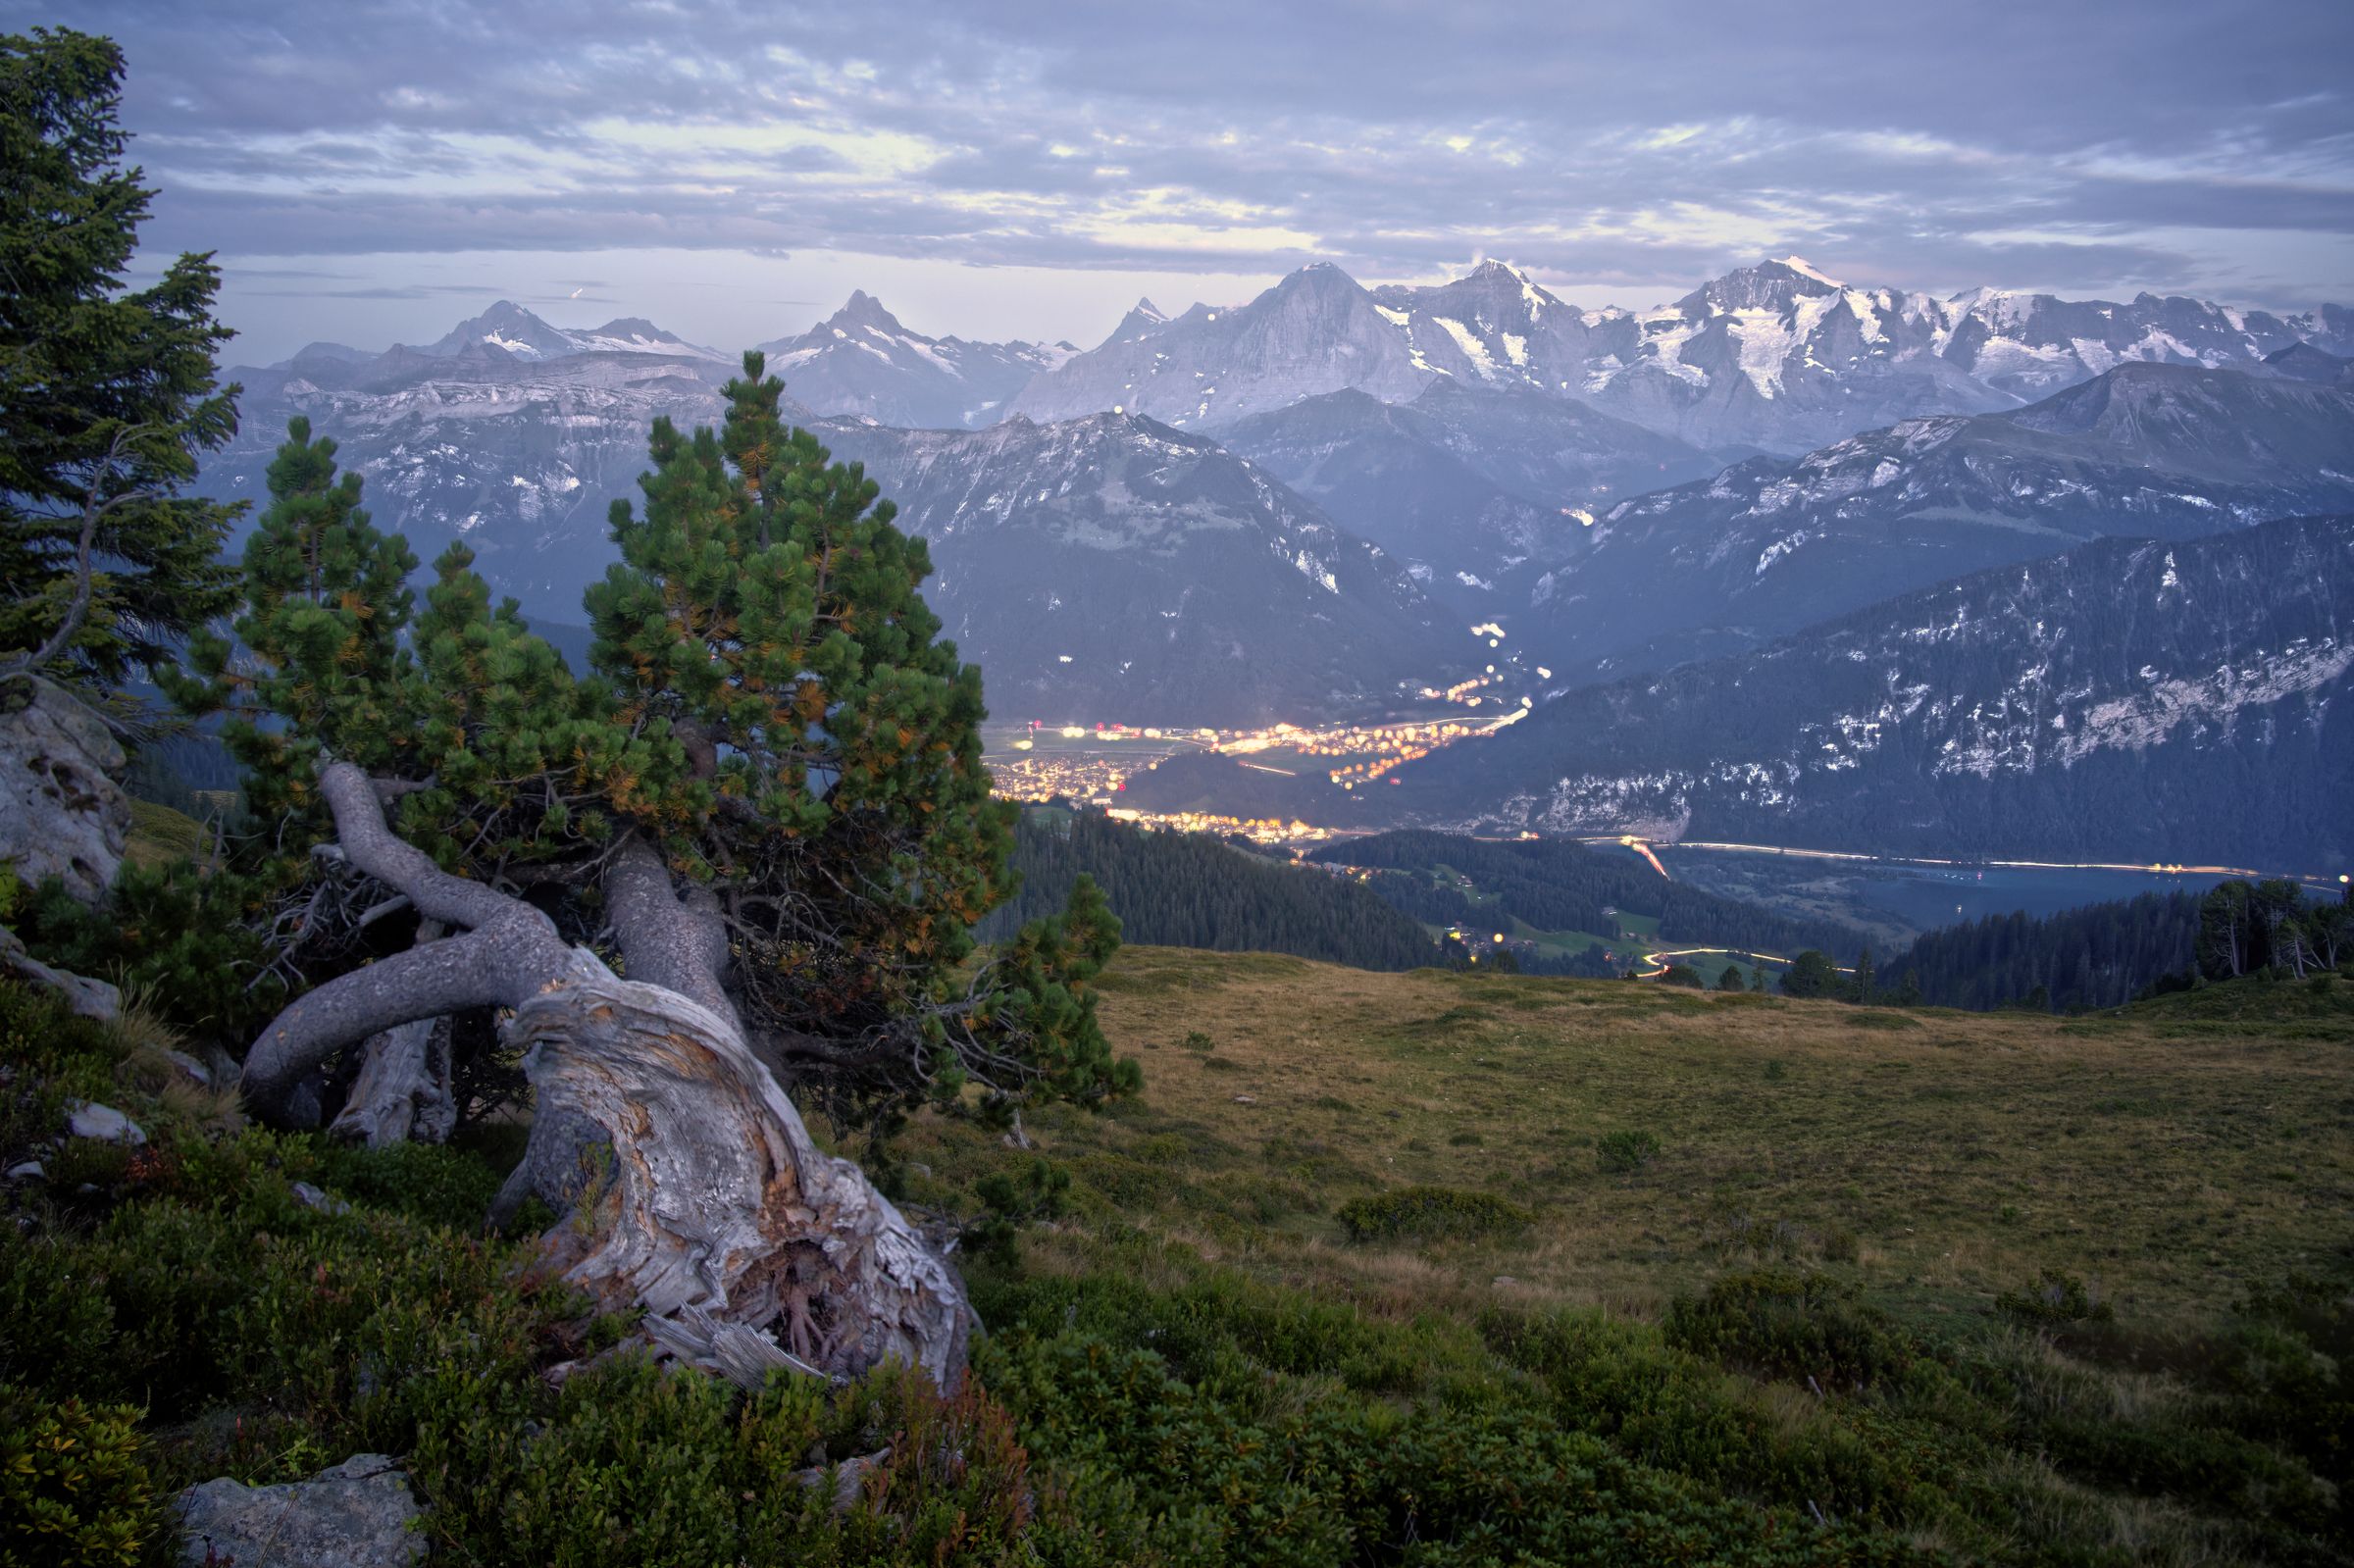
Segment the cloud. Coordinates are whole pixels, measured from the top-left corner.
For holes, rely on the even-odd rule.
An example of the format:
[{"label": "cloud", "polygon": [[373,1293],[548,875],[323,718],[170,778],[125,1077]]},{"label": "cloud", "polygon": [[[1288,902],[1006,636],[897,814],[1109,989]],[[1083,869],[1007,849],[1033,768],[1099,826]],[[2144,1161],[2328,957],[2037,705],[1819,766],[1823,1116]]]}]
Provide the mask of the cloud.
[{"label": "cloud", "polygon": [[[1943,288],[1988,280],[2113,292],[2124,278],[2194,288],[2262,279],[2283,305],[2354,293],[2354,10],[2337,1],[1976,0],[1963,25],[1925,26],[1918,9],[1850,0],[1775,8],[1710,0],[1665,11],[1641,0],[1546,7],[1501,0],[1050,8],[995,0],[896,0],[886,27],[867,10],[742,0],[653,8],[626,0],[517,0],[500,6],[328,8],[278,0],[84,0],[77,23],[120,37],[130,61],[126,115],[159,200],[154,242],[275,257],[633,249],[862,254],[979,266],[1237,273],[1325,256],[1367,278],[1422,276],[1481,253],[1510,254],[1549,277],[1642,288],[1794,248],[1868,280]],[[21,0],[0,0],[7,26],[38,21]]]}]

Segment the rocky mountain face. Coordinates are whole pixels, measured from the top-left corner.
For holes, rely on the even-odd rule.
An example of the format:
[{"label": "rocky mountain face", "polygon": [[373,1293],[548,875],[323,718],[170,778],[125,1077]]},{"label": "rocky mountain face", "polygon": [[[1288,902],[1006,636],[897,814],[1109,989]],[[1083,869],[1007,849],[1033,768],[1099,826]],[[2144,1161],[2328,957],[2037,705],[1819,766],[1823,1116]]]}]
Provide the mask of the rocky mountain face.
[{"label": "rocky mountain face", "polygon": [[2354,394],[2286,377],[2134,363],[2010,414],[1919,418],[1839,441],[1797,460],[1752,459],[1706,480],[1626,501],[1603,511],[1581,549],[1561,563],[1522,566],[1499,585],[1498,608],[1520,647],[1572,682],[1610,677],[1749,646],[1880,599],[1999,564],[2046,556],[2099,535],[2182,539],[2277,517],[2354,509]]},{"label": "rocky mountain face", "polygon": [[587,349],[526,357],[475,337],[447,357],[402,347],[361,362],[307,352],[282,367],[231,373],[247,386],[237,437],[204,464],[197,487],[208,495],[267,506],[266,472],[291,415],[306,415],[317,432],[336,438],[339,464],[364,476],[368,507],[379,525],[403,531],[427,562],[454,538],[474,548],[485,576],[536,615],[579,619],[581,590],[614,558],[605,524],[612,500],[636,497],[653,419],[665,415],[683,427],[717,422],[731,367],[699,354],[666,355],[640,349]]},{"label": "rocky mountain face", "polygon": [[934,339],[909,330],[874,298],[859,290],[832,317],[798,336],[762,344],[770,373],[783,378],[794,399],[821,415],[844,415],[907,429],[971,429],[1003,418],[1008,403],[1034,377],[1056,367],[1078,352],[1073,345],[971,342],[955,337]]},{"label": "rocky mountain face", "polygon": [[2332,354],[2309,342],[2300,342],[2267,356],[2262,363],[2272,374],[2329,385],[2354,386],[2354,360]]},{"label": "rocky mountain face", "polygon": [[1151,321],[1158,313],[1140,305],[1104,343],[1038,376],[1014,400],[1010,411],[1044,423],[1112,410],[1145,415],[1178,429],[1204,430],[1329,392],[1356,388],[1384,401],[1403,401],[1416,395],[1434,377],[1363,288],[1334,266],[1318,263],[1292,274],[1244,307],[1196,306],[1175,320]]},{"label": "rocky mountain face", "polygon": [[1553,566],[1577,556],[1598,516],[1619,498],[1714,473],[1739,454],[1703,452],[1567,399],[1547,396],[1532,388],[1492,388],[1443,376],[1407,403],[1387,403],[1356,389],[1328,393],[1240,421],[1220,431],[1220,441],[1317,502],[1340,524],[1395,555],[1433,595],[1479,621],[1496,609],[1496,584],[1511,570],[1533,559]]},{"label": "rocky mountain face", "polygon": [[1383,551],[1336,528],[1317,507],[1213,442],[1134,414],[1105,414],[1042,426],[1020,417],[977,432],[905,430],[834,420],[815,428],[839,460],[860,462],[898,507],[898,527],[927,540],[936,570],[923,591],[950,636],[985,669],[992,712],[1002,718],[1233,726],[1378,708],[1426,683],[1459,672],[1472,645]]},{"label": "rocky mountain face", "polygon": [[1390,285],[1368,292],[1329,265],[1303,269],[1243,307],[1197,307],[1172,321],[1140,309],[1104,343],[1033,381],[1012,406],[1037,419],[1062,418],[1118,406],[1191,429],[1221,430],[1246,417],[1350,388],[1388,402],[1408,401],[1441,378],[1463,385],[1525,388],[1575,401],[1701,448],[1743,446],[1795,455],[1857,431],[1919,415],[1993,412],[2019,406],[2129,362],[2246,368],[2302,340],[2337,354],[2354,345],[2354,313],[2335,305],[2289,318],[2146,293],[2125,304],[1980,289],[1947,298],[1884,287],[1849,287],[1795,257],[1734,271],[1655,311],[1580,310],[1498,261],[1442,286]]},{"label": "rocky mountain face", "polygon": [[2354,862],[2354,819],[2344,789],[2354,771],[2354,516],[2285,519],[2179,542],[2111,539],[1901,597],[1745,654],[1565,693],[1495,738],[1410,763],[1380,802],[1407,820],[1484,832],[1620,833],[1831,848],[2340,870]]}]

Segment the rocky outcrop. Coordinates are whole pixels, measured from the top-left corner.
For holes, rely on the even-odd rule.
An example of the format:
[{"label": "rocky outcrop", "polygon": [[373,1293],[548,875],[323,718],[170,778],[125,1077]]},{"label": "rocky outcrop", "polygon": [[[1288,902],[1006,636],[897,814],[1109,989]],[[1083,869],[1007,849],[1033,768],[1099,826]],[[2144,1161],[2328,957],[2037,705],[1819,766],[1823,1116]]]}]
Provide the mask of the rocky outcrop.
[{"label": "rocky outcrop", "polygon": [[0,973],[61,993],[74,1013],[100,1022],[110,1022],[121,1015],[121,997],[118,988],[109,983],[55,968],[31,957],[18,936],[0,927]]},{"label": "rocky outcrop", "polygon": [[0,686],[0,862],[12,863],[19,879],[29,885],[56,875],[75,896],[92,904],[105,895],[123,860],[130,825],[129,801],[114,780],[126,764],[124,751],[96,715],[63,688],[36,677]]},{"label": "rocky outcrop", "polygon": [[238,1568],[404,1568],[426,1556],[426,1540],[408,1527],[421,1512],[395,1460],[382,1454],[359,1454],[306,1482],[251,1489],[230,1478],[218,1478],[182,1492],[177,1502],[182,1528],[181,1561],[191,1566],[233,1560]]}]

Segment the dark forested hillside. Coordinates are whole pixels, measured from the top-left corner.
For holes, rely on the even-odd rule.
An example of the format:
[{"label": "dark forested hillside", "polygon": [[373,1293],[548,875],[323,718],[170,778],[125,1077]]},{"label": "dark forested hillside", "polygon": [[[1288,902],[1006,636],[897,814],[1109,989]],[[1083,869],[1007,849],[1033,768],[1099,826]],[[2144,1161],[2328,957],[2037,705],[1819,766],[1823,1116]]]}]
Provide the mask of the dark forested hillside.
[{"label": "dark forested hillside", "polygon": [[2354,515],[2276,521],[2175,544],[2108,538],[2030,565],[1978,574],[1814,628],[1761,650],[1543,699],[1526,721],[1475,746],[1449,747],[1403,766],[1379,796],[1398,821],[1481,833],[1620,834],[1914,854],[2278,867],[2335,874],[2354,861],[2354,827],[2342,782],[2354,774],[2354,645],[2346,634],[2354,588]]},{"label": "dark forested hillside", "polygon": [[2096,904],[2036,919],[2019,911],[1930,933],[1883,965],[1882,980],[1918,983],[1923,1000],[1932,1004],[1985,1010],[2020,1002],[2041,988],[2055,1009],[2120,1006],[2161,978],[2186,969],[2194,961],[2200,902],[2197,894],[2179,891]]},{"label": "dark forested hillside", "polygon": [[1405,970],[1439,962],[1437,947],[1417,924],[1355,882],[1315,870],[1277,864],[1204,836],[1139,830],[1095,811],[1035,808],[1025,812],[1016,835],[1014,865],[1021,875],[1021,890],[977,929],[984,940],[1005,940],[1027,920],[1060,913],[1077,875],[1088,874],[1101,886],[1128,942],[1238,951],[1271,951],[1374,970]]},{"label": "dark forested hillside", "polygon": [[1663,939],[1787,955],[1811,947],[1847,958],[1861,943],[1861,934],[1830,922],[1794,919],[1667,880],[1638,863],[1564,840],[1492,841],[1435,832],[1403,831],[1331,845],[1313,852],[1318,861],[1416,873],[1448,867],[1469,879],[1485,901],[1476,906],[1460,891],[1429,883],[1377,877],[1372,885],[1420,920],[1452,923],[1484,919],[1473,910],[1498,908],[1539,931],[1585,931],[1606,936],[1623,932],[1620,913],[1656,920]]}]

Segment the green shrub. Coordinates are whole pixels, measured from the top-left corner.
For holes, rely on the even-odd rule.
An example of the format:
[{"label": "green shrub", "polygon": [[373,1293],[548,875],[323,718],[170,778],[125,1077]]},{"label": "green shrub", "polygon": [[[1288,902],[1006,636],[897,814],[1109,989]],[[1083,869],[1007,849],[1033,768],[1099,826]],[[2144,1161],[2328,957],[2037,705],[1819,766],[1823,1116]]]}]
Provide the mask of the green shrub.
[{"label": "green shrub", "polygon": [[1620,1130],[1604,1135],[1596,1140],[1597,1167],[1606,1174],[1623,1174],[1638,1171],[1648,1165],[1660,1153],[1662,1145],[1657,1136],[1646,1130]]},{"label": "green shrub", "polygon": [[148,1468],[145,1442],[137,1429],[138,1412],[129,1406],[87,1407],[77,1397],[52,1403],[16,1385],[0,1384],[0,1563],[12,1568],[105,1568],[135,1563],[165,1524]]},{"label": "green shrub", "polygon": [[[518,1420],[473,1420],[456,1410],[422,1432],[409,1465],[430,1505],[426,1528],[461,1560],[580,1565],[624,1562],[896,1564],[1085,1560],[1085,1544],[1064,1534],[1060,1493],[1032,1480],[1007,1415],[973,1382],[954,1400],[941,1400],[923,1377],[884,1369],[837,1392],[816,1380],[781,1377],[748,1396],[710,1377],[676,1375],[634,1353],[574,1375],[535,1432]],[[834,1508],[834,1466],[890,1449],[861,1479],[851,1508],[838,1516]],[[825,1485],[805,1485],[793,1472],[823,1469]]]},{"label": "green shrub", "polygon": [[1922,1429],[1858,1431],[1850,1405],[1809,1421],[1794,1421],[1760,1396],[1755,1387],[1712,1362],[1669,1344],[1656,1328],[1587,1308],[1529,1317],[1493,1308],[1479,1319],[1484,1338],[1499,1354],[1542,1379],[1552,1391],[1561,1424],[1605,1436],[1628,1455],[1729,1492],[1782,1498],[1807,1498],[1839,1517],[1894,1521],[1953,1481],[1956,1457],[1925,1438]]},{"label": "green shrub", "polygon": [[1996,1305],[1999,1310],[2034,1322],[2054,1324],[2113,1321],[2115,1313],[2111,1303],[2097,1299],[2085,1282],[2061,1270],[2045,1268],[2035,1285],[2024,1290],[1998,1293]]},{"label": "green shrub", "polygon": [[1512,1233],[1525,1229],[1534,1218],[1525,1210],[1492,1194],[1438,1186],[1417,1186],[1386,1190],[1350,1201],[1336,1212],[1349,1239],[1361,1242],[1407,1240],[1470,1239]]},{"label": "green shrub", "polygon": [[1718,1279],[1700,1298],[1681,1294],[1671,1302],[1663,1325],[1668,1341],[1697,1354],[1766,1377],[1814,1383],[1820,1391],[1869,1387],[1902,1378],[1919,1357],[1910,1338],[1881,1312],[1858,1301],[1854,1290],[1818,1275],[1761,1270]]},{"label": "green shrub", "polygon": [[1659,985],[1700,989],[1705,987],[1705,983],[1699,972],[1692,966],[1680,963],[1674,963],[1665,967],[1657,978]]}]

